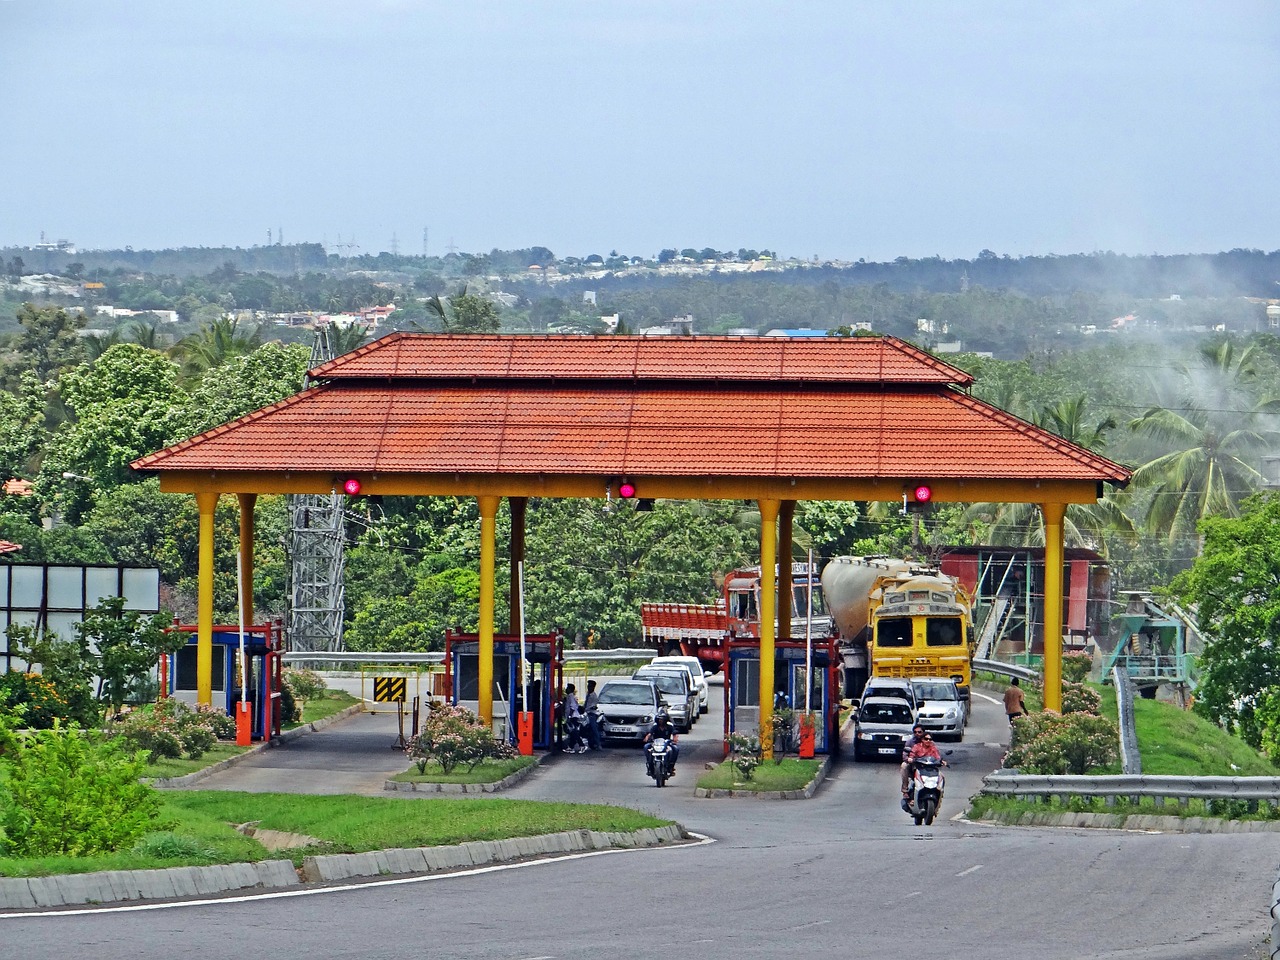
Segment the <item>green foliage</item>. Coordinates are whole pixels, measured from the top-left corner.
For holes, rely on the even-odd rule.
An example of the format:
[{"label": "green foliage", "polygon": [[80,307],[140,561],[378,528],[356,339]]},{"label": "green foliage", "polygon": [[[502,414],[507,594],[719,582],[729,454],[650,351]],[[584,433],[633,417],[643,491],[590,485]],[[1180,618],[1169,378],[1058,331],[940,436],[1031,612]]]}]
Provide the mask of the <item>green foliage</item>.
[{"label": "green foliage", "polygon": [[0,676],[0,713],[8,712],[15,716],[23,727],[36,730],[51,729],[56,723],[79,718],[70,716],[69,705],[49,679],[39,674],[11,671]]},{"label": "green foliage", "polygon": [[1077,684],[1085,682],[1089,677],[1092,666],[1092,658],[1087,653],[1067,653],[1062,656],[1062,677],[1064,681]]},{"label": "green foliage", "polygon": [[153,707],[135,710],[117,720],[110,728],[110,734],[124,742],[129,753],[145,753],[148,764],[163,759],[198,759],[211,749],[219,739],[228,740],[235,738],[235,721],[223,712],[209,709],[194,709],[176,698],[169,697],[156,703]]},{"label": "green foliage", "polygon": [[267,343],[242,356],[232,356],[221,364],[204,371],[190,393],[190,402],[184,406],[182,418],[174,424],[174,432],[167,442],[175,442],[203,432],[291,396],[302,389],[303,377],[310,364],[310,349],[302,345]]},{"label": "green foliage", "polygon": [[1197,625],[1205,641],[1199,660],[1200,678],[1194,708],[1197,713],[1235,732],[1257,749],[1263,745],[1263,733],[1280,719],[1276,711],[1268,707],[1261,718],[1258,710],[1280,691],[1280,663],[1275,654],[1275,625],[1280,622],[1280,495],[1253,496],[1242,503],[1240,517],[1209,517],[1199,524],[1204,548],[1189,570],[1179,575],[1170,586],[1170,594],[1195,613]]},{"label": "green foliage", "polygon": [[177,861],[187,865],[207,864],[217,862],[218,856],[216,849],[204,843],[198,838],[167,831],[160,831],[144,835],[132,848],[132,852],[142,857],[162,861]]},{"label": "green foliage", "polygon": [[131,689],[140,678],[148,675],[162,654],[172,654],[186,644],[186,634],[167,631],[171,619],[163,613],[147,616],[136,611],[125,611],[123,597],[105,597],[74,626],[77,636],[83,643],[97,650],[96,672],[101,680],[102,697],[117,714],[130,695]]},{"label": "green foliage", "polygon": [[323,696],[327,688],[323,677],[314,671],[306,668],[289,667],[284,670],[282,678],[284,683],[289,687],[295,699],[308,700],[318,699]]},{"label": "green foliage", "polygon": [[1062,716],[1048,711],[1015,719],[1013,741],[1004,762],[1005,766],[1025,773],[1057,775],[1064,774],[1087,774],[1115,764],[1118,757],[1118,730],[1111,721],[1103,717],[1086,713],[1070,713]]},{"label": "green foliage", "polygon": [[94,699],[92,685],[96,670],[95,659],[85,638],[79,636],[68,641],[53,633],[42,633],[33,625],[11,624],[7,632],[10,643],[19,656],[30,664],[40,666],[42,679],[56,690],[61,707],[58,718],[87,727],[95,725],[100,717],[100,711]]},{"label": "green foliage", "polygon": [[732,765],[743,780],[751,780],[763,759],[763,751],[759,738],[738,733],[732,733],[728,738],[729,753],[728,762]]},{"label": "green foliage", "polygon": [[1097,690],[1083,683],[1077,683],[1064,680],[1062,687],[1062,714],[1081,713],[1100,715],[1101,697]]},{"label": "green foliage", "polygon": [[446,775],[451,774],[456,766],[463,765],[469,770],[485,759],[509,759],[515,755],[514,747],[506,741],[495,740],[490,727],[470,710],[440,702],[432,702],[418,734],[410,739],[405,749],[406,754],[417,767],[419,774],[423,773],[428,763],[437,763]]},{"label": "green foliage", "polygon": [[139,782],[144,766],[140,759],[127,755],[119,742],[108,740],[99,733],[58,726],[50,730],[34,732],[17,740],[17,750],[2,757],[8,778],[0,783],[0,821],[4,834],[3,851],[14,856],[89,855],[129,847],[153,826],[161,804],[155,791]]}]

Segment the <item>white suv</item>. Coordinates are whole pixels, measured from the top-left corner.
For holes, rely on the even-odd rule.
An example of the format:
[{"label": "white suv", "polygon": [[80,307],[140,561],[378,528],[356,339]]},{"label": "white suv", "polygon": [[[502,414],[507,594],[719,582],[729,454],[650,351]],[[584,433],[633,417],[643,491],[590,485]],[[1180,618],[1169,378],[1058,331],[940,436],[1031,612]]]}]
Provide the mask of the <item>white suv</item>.
[{"label": "white suv", "polygon": [[673,665],[685,667],[689,672],[695,689],[698,695],[699,713],[704,714],[708,712],[709,706],[709,696],[705,673],[698,658],[694,656],[673,656],[659,656],[652,659],[651,664],[655,666]]}]

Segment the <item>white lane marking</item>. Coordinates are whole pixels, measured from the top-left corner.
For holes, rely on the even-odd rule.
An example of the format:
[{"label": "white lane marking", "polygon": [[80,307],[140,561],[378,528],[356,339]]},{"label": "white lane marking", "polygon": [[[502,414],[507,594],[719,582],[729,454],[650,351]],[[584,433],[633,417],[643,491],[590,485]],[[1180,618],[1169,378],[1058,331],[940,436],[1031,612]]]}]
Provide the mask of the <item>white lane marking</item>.
[{"label": "white lane marking", "polygon": [[982,693],[980,693],[971,689],[971,696],[977,696],[993,704],[1003,704],[1003,700],[999,698],[995,698]]},{"label": "white lane marking", "polygon": [[386,886],[395,886],[445,880],[457,877],[473,876],[601,856],[691,848],[717,842],[712,838],[689,831],[689,836],[696,838],[696,842],[676,846],[621,848],[576,853],[517,863],[497,864],[449,873],[433,874],[348,884],[303,890],[287,890],[244,896],[213,898],[166,903],[138,904],[64,910],[53,908],[43,911],[0,913],[0,921],[19,918],[74,916],[169,909],[190,906],[210,906],[306,896]]},{"label": "white lane marking", "polygon": [[982,869],[983,865],[979,864],[967,869],[955,875],[957,877],[962,877]]}]

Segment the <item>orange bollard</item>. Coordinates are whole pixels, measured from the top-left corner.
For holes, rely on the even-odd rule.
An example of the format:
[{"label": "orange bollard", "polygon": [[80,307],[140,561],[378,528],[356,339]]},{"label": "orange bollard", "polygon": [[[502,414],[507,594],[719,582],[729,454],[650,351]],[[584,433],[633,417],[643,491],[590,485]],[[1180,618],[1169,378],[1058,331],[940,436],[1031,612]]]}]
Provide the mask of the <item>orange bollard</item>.
[{"label": "orange bollard", "polygon": [[248,701],[237,701],[236,716],[236,742],[238,746],[251,746],[252,734],[252,704]]},{"label": "orange bollard", "polygon": [[799,739],[798,756],[803,759],[812,759],[815,755],[815,741],[816,729],[810,716],[801,721]]},{"label": "orange bollard", "polygon": [[521,756],[533,756],[533,712],[524,711],[517,714],[517,743],[518,751]]}]

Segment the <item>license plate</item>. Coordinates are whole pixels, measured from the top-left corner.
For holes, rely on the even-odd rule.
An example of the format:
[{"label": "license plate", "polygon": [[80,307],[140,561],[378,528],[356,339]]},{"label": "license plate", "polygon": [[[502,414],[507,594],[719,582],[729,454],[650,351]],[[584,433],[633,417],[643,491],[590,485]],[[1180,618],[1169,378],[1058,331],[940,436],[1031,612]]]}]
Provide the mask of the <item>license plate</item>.
[{"label": "license plate", "polygon": [[882,747],[878,749],[878,754],[889,755],[895,754],[899,752],[899,748],[887,747]]},{"label": "license plate", "polygon": [[632,726],[614,725],[609,728],[611,732],[620,733],[633,733],[637,732],[637,728]]}]

